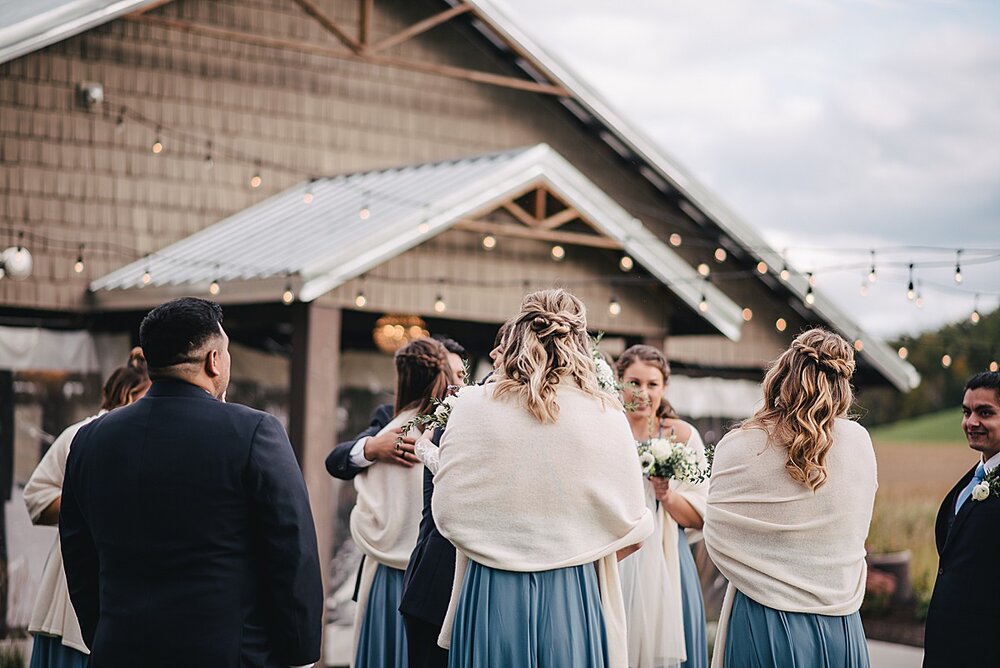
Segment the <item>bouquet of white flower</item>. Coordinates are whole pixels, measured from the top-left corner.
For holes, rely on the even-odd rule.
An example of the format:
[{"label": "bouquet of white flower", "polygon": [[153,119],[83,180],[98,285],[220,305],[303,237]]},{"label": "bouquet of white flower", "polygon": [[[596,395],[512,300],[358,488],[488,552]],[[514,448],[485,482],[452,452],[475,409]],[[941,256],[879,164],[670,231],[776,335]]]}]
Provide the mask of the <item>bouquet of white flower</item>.
[{"label": "bouquet of white flower", "polygon": [[644,475],[678,480],[695,484],[703,482],[710,476],[714,454],[714,449],[710,446],[706,447],[704,466],[699,460],[698,453],[688,445],[679,443],[672,429],[668,438],[655,438],[637,442],[640,463]]}]

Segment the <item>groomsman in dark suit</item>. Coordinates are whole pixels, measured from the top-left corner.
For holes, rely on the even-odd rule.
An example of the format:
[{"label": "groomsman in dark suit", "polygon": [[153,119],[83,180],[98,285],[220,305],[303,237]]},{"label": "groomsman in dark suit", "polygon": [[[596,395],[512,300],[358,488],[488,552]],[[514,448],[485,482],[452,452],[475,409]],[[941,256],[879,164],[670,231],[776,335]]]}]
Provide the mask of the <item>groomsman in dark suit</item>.
[{"label": "groomsman in dark suit", "polygon": [[153,383],[145,398],[90,422],[75,437],[67,463],[60,516],[61,544],[69,590],[90,655],[91,668],[223,668],[307,666],[319,659],[324,599],[314,525],[304,480],[283,427],[271,414],[223,401],[229,381],[230,357],[219,304],[200,299],[182,297],[153,309],[141,324],[140,339]]},{"label": "groomsman in dark suit", "polygon": [[936,540],[939,557],[939,570],[927,617],[924,668],[949,668],[959,666],[998,665],[989,641],[1000,626],[1000,581],[993,572],[1000,561],[1000,478],[994,477],[1000,461],[1000,373],[984,372],[972,377],[965,386],[962,425],[970,447],[981,454],[979,463],[964,475],[945,498],[937,516]]}]

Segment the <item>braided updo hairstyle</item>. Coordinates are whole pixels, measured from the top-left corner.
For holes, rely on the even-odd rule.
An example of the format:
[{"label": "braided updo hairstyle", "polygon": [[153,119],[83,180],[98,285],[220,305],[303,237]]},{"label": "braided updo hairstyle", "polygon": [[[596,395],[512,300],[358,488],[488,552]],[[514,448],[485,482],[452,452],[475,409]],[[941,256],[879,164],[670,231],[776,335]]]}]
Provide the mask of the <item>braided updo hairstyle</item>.
[{"label": "braided updo hairstyle", "polygon": [[497,363],[495,398],[509,395],[517,397],[531,414],[541,422],[555,422],[559,415],[559,406],[556,401],[557,385],[563,380],[591,395],[600,396],[588,337],[585,305],[576,297],[561,288],[534,292],[525,296],[518,315],[510,321],[503,352]]},{"label": "braided updo hairstyle", "polygon": [[827,478],[825,459],[833,441],[832,435],[835,419],[846,417],[854,399],[850,380],[855,368],[854,349],[845,339],[830,331],[814,328],[799,335],[771,366],[763,382],[764,405],[741,427],[765,429],[773,441],[787,448],[788,458],[785,468],[791,477],[814,491],[824,484]]},{"label": "braided updo hairstyle", "polygon": [[446,396],[449,383],[450,371],[446,348],[439,341],[429,338],[423,338],[411,342],[397,351],[394,358],[397,380],[394,411],[396,415],[405,410],[416,409],[420,416],[433,411],[433,399],[441,400]]}]

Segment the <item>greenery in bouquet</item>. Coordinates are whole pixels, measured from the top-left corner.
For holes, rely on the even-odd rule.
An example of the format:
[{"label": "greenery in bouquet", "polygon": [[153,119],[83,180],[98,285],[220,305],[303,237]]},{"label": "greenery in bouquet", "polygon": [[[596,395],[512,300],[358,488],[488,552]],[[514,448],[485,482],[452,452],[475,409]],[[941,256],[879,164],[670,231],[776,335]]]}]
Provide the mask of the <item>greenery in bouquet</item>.
[{"label": "greenery in bouquet", "polygon": [[465,384],[461,386],[452,385],[448,387],[446,396],[442,399],[432,399],[433,410],[429,413],[416,416],[401,426],[400,436],[397,440],[397,445],[401,443],[404,437],[411,431],[415,429],[422,431],[445,428],[452,412],[457,397],[463,389],[471,384],[471,374],[467,359],[464,363],[465,369],[464,378]]},{"label": "greenery in bouquet", "polygon": [[636,442],[640,463],[644,475],[651,477],[661,477],[695,484],[703,482],[710,477],[715,448],[709,446],[705,448],[705,456],[703,460],[694,448],[678,442],[672,429],[668,438],[655,438]]},{"label": "greenery in bouquet", "polygon": [[622,400],[626,412],[633,412],[638,406],[638,401],[624,402],[623,393],[627,386],[619,380],[613,369],[599,349],[599,345],[604,335],[600,332],[591,344],[591,355],[594,361],[598,387],[604,392]]}]

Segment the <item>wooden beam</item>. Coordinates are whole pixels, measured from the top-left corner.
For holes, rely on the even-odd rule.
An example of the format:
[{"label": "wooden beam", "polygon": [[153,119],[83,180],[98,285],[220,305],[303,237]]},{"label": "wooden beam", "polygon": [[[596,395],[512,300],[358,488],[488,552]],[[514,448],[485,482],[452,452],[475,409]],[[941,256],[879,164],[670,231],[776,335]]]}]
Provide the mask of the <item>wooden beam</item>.
[{"label": "wooden beam", "polygon": [[501,206],[521,222],[525,225],[531,228],[535,228],[539,225],[540,221],[532,216],[521,207],[514,201],[507,201]]},{"label": "wooden beam", "polygon": [[418,22],[371,46],[370,50],[374,52],[387,49],[407,41],[457,16],[472,10],[471,5],[463,3]]},{"label": "wooden beam", "polygon": [[185,21],[157,16],[143,15],[123,19],[210,37],[253,45],[376,65],[507,88],[528,92],[563,97],[570,97],[569,91],[563,87],[456,67],[417,62],[371,54],[340,51],[329,47],[280,38],[275,38],[223,28],[208,26]]},{"label": "wooden beam", "polygon": [[356,53],[361,52],[361,45],[344,31],[339,25],[311,0],[292,0],[297,4],[308,14],[311,16],[327,30],[340,40],[346,46]]},{"label": "wooden beam", "polygon": [[538,188],[535,192],[535,198],[534,207],[535,209],[534,216],[537,221],[541,221],[545,218],[546,206],[546,190],[543,188]]},{"label": "wooden beam", "polygon": [[373,17],[373,4],[374,0],[360,0],[360,14],[359,41],[363,48],[369,47]]},{"label": "wooden beam", "polygon": [[542,219],[539,224],[539,229],[550,230],[556,228],[580,217],[579,212],[572,208],[568,208],[547,218]]},{"label": "wooden beam", "polygon": [[174,0],[156,0],[126,15],[127,16],[139,16],[168,3]]},{"label": "wooden beam", "polygon": [[515,238],[530,239],[563,244],[596,248],[620,250],[623,246],[617,241],[605,236],[590,235],[572,232],[562,232],[529,228],[518,225],[495,223],[484,221],[463,220],[455,224],[454,229],[464,230],[484,234],[490,234]]}]

